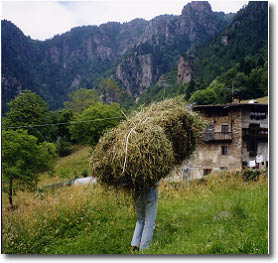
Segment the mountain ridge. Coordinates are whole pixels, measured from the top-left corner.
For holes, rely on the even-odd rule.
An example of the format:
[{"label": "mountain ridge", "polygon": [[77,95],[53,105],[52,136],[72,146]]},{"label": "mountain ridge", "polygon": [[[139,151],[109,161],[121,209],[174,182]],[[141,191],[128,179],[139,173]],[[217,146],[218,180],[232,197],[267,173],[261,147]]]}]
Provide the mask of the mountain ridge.
[{"label": "mountain ridge", "polygon": [[160,81],[163,75],[176,68],[181,55],[195,50],[204,45],[215,37],[228,26],[232,16],[223,12],[213,12],[209,3],[194,1],[184,6],[180,15],[160,15],[149,21],[142,19],[136,19],[124,23],[110,22],[97,26],[86,26],[73,28],[67,32],[44,41],[34,40],[25,36],[18,27],[12,28],[11,22],[1,20],[2,43],[2,112],[6,112],[8,108],[6,103],[12,99],[20,92],[25,89],[32,90],[42,97],[50,106],[53,110],[63,107],[63,102],[67,99],[67,95],[77,89],[82,88],[95,89],[99,91],[99,82],[105,77],[109,77],[115,80],[121,88],[132,101],[138,101],[139,97],[151,87]]}]

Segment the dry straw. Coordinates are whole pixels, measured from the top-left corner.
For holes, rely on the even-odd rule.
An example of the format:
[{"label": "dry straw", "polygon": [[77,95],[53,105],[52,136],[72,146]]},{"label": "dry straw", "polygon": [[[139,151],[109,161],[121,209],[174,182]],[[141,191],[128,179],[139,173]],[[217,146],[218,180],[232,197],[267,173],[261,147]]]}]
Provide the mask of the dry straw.
[{"label": "dry straw", "polygon": [[152,186],[162,178],[166,177],[175,165],[179,164],[193,152],[197,144],[200,133],[203,127],[203,122],[199,115],[189,111],[185,104],[181,99],[175,98],[152,104],[142,110],[126,120],[121,122],[119,126],[108,131],[100,140],[94,149],[90,161],[93,174],[102,183],[129,190],[146,186]]}]

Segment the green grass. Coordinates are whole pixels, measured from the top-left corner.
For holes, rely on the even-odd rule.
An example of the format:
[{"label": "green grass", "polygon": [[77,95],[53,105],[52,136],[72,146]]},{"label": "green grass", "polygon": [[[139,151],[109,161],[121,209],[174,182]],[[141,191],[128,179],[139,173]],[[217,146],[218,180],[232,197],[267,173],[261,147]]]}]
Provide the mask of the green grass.
[{"label": "green grass", "polygon": [[55,171],[53,175],[49,176],[48,173],[43,173],[40,175],[38,187],[43,186],[60,182],[77,177],[82,177],[82,172],[85,170],[89,171],[89,158],[91,150],[91,147],[87,146],[74,145],[72,152],[70,155],[60,158],[57,162],[57,163],[55,167]]},{"label": "green grass", "polygon": [[4,210],[2,220],[3,228],[2,253],[7,254],[135,254],[141,253],[152,254],[268,254],[268,187],[267,178],[263,177],[255,182],[243,182],[241,175],[227,173],[216,176],[211,176],[201,181],[195,181],[189,186],[184,183],[178,183],[162,182],[159,188],[159,201],[157,219],[152,243],[149,249],[142,252],[130,252],[129,248],[136,219],[135,211],[132,200],[128,194],[110,189],[105,189],[98,185],[63,188],[56,191],[34,196],[28,200],[24,200],[15,211]]},{"label": "green grass", "polygon": [[[202,195],[197,196],[193,199],[184,197],[176,198],[172,200],[161,200],[160,205],[160,219],[157,225],[157,230],[155,234],[153,246],[149,253],[168,254],[175,254],[267,254],[267,193],[266,188],[261,187],[250,188],[246,187],[231,191],[227,191],[206,197]],[[172,237],[169,242],[168,237]]]}]

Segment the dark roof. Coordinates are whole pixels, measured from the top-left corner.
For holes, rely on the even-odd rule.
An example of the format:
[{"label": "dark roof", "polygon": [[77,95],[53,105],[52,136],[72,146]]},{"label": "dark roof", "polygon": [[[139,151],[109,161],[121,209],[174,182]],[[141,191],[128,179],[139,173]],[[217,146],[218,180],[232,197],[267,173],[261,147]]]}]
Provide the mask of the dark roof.
[{"label": "dark roof", "polygon": [[206,109],[221,108],[225,109],[232,108],[268,108],[268,104],[256,103],[231,103],[229,104],[219,104],[201,105],[193,105],[193,110],[200,109]]}]

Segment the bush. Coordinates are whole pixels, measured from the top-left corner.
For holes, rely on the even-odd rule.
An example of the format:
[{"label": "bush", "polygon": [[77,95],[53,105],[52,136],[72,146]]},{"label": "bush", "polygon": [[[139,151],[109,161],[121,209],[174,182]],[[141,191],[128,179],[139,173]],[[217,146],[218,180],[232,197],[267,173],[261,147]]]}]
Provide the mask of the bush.
[{"label": "bush", "polygon": [[247,169],[242,172],[242,176],[244,181],[254,181],[258,180],[261,174],[261,171],[257,169]]},{"label": "bush", "polygon": [[68,141],[63,138],[58,138],[58,140],[56,144],[56,150],[59,155],[59,156],[63,157],[61,156],[66,156],[70,154],[72,150],[72,146],[71,142]]},{"label": "bush", "polygon": [[81,176],[83,177],[87,177],[88,175],[88,171],[89,170],[85,169],[81,172]]}]

